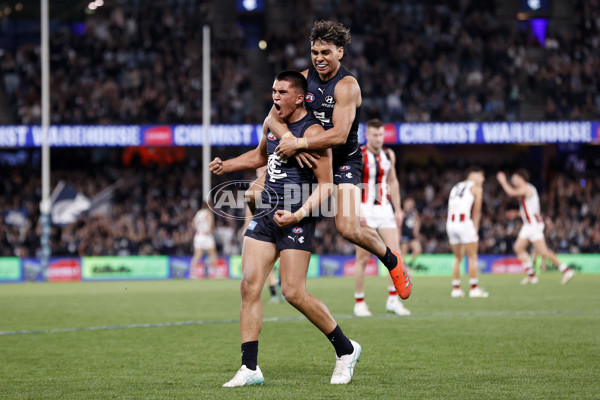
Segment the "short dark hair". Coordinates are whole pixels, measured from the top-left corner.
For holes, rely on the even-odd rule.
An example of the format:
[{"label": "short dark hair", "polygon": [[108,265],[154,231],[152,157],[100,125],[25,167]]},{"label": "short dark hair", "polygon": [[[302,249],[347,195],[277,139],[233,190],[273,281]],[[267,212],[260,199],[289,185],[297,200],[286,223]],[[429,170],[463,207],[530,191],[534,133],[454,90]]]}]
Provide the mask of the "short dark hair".
[{"label": "short dark hair", "polygon": [[338,47],[342,47],[351,43],[351,37],[349,29],[339,22],[330,20],[316,20],[312,28],[309,36],[311,43],[313,43],[319,40],[324,42],[331,43]]},{"label": "short dark hair", "polygon": [[530,176],[528,171],[527,170],[523,168],[518,168],[520,169],[515,170],[513,174],[516,174],[520,176],[525,180],[528,181],[530,180]]},{"label": "short dark hair", "polygon": [[484,173],[484,171],[482,167],[473,165],[468,168],[466,173],[467,175],[467,176],[472,173]]},{"label": "short dark hair", "polygon": [[375,119],[371,119],[367,121],[366,126],[367,130],[369,128],[375,128],[377,129],[383,126],[383,124],[381,120],[376,118]]},{"label": "short dark hair", "polygon": [[305,96],[308,88],[308,84],[306,78],[299,72],[291,70],[287,70],[278,73],[274,80],[281,81],[285,81],[290,82],[291,86],[299,91],[299,92]]}]

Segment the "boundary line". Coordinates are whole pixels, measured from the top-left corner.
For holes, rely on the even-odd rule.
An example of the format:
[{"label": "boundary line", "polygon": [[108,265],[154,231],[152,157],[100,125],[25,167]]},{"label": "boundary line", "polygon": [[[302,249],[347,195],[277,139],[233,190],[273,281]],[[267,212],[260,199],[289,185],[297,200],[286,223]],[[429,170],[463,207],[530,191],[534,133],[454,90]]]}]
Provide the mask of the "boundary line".
[{"label": "boundary line", "polygon": [[[600,310],[592,311],[585,311],[567,310],[563,311],[553,310],[545,311],[508,311],[486,312],[451,312],[414,314],[407,317],[399,317],[395,315],[387,314],[376,314],[371,317],[357,317],[353,315],[344,315],[334,316],[335,319],[348,319],[391,318],[442,318],[465,317],[512,317],[533,316],[556,315],[583,315],[587,314],[596,315],[600,315]],[[239,319],[230,319],[228,320],[206,320],[177,322],[137,324],[93,327],[48,329],[11,331],[0,331],[0,336],[8,336],[34,334],[45,334],[100,331],[130,329],[172,327],[227,324],[239,323]],[[304,321],[308,320],[303,316],[296,317],[280,317],[264,318],[262,322],[283,322]]]}]

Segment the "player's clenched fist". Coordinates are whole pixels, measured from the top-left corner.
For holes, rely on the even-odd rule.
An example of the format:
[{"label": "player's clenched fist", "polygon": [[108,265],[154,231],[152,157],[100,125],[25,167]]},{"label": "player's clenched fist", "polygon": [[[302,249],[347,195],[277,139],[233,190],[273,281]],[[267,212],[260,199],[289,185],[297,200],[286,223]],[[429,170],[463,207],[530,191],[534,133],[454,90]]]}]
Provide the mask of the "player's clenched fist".
[{"label": "player's clenched fist", "polygon": [[500,171],[499,171],[496,176],[498,181],[501,182],[505,182],[507,181],[506,174],[504,172]]},{"label": "player's clenched fist", "polygon": [[214,160],[209,163],[209,168],[211,172],[217,175],[220,175],[226,172],[225,170],[224,163],[218,156]]},{"label": "player's clenched fist", "polygon": [[285,210],[277,210],[274,216],[274,220],[277,224],[280,227],[284,227],[292,224],[298,222],[298,220],[294,214],[289,211]]}]

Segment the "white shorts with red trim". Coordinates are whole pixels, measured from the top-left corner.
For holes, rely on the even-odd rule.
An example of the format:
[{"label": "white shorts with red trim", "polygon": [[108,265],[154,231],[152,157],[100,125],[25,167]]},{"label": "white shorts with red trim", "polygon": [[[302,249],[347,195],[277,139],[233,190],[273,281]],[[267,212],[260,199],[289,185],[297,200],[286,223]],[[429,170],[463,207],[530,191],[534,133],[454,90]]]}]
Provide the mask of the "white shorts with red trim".
[{"label": "white shorts with red trim", "polygon": [[215,247],[215,241],[212,235],[202,234],[196,234],[194,237],[194,248],[197,249],[201,249],[206,250],[211,249]]},{"label": "white shorts with red trim", "polygon": [[453,222],[447,220],[446,229],[450,245],[474,243],[479,240],[477,231],[474,226],[473,221],[468,219],[461,222],[462,221],[457,220]]},{"label": "white shorts with red trim", "polygon": [[541,223],[533,223],[535,224],[524,223],[518,235],[518,238],[528,239],[531,243],[544,239],[544,234],[545,224]]},{"label": "white shorts with red trim", "polygon": [[366,205],[363,203],[361,203],[361,216],[364,217],[368,226],[374,229],[397,228],[396,219],[395,221],[394,211],[391,204],[377,205]]}]

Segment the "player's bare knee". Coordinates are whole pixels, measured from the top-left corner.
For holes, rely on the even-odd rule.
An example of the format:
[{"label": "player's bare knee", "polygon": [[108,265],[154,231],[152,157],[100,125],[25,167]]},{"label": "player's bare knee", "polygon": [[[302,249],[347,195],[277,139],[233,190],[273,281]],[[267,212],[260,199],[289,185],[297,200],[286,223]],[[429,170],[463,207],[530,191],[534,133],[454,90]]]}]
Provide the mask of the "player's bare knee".
[{"label": "player's bare knee", "polygon": [[240,284],[240,291],[242,299],[249,299],[249,300],[253,298],[260,297],[260,294],[261,290],[257,290],[257,285],[256,285],[251,282],[247,280],[242,279],[241,283]]},{"label": "player's bare knee", "polygon": [[360,236],[360,227],[349,223],[345,223],[338,225],[338,230],[341,235],[347,240],[353,243],[357,243]]},{"label": "player's bare knee", "polygon": [[287,287],[282,286],[282,294],[283,296],[289,304],[295,307],[295,306],[299,304],[301,300],[304,293],[304,291],[294,287],[286,286]]}]

